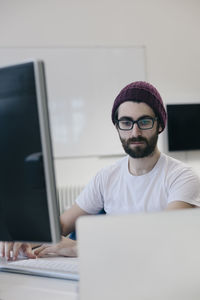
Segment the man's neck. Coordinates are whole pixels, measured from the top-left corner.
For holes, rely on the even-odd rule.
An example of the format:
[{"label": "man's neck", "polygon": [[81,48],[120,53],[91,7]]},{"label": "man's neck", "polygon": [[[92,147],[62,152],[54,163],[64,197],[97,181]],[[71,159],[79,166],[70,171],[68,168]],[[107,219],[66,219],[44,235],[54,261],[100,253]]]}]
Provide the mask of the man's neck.
[{"label": "man's neck", "polygon": [[131,174],[136,176],[143,175],[151,171],[157,162],[160,156],[160,152],[157,147],[156,148],[153,153],[149,156],[142,158],[135,158],[129,157],[129,171]]}]

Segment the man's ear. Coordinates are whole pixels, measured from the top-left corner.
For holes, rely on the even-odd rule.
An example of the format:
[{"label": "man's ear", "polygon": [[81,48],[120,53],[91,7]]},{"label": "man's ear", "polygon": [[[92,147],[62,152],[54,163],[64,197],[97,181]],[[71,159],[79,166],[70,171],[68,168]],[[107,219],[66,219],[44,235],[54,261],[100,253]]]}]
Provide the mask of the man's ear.
[{"label": "man's ear", "polygon": [[160,124],[159,125],[158,129],[158,133],[159,135],[162,131],[162,128]]}]

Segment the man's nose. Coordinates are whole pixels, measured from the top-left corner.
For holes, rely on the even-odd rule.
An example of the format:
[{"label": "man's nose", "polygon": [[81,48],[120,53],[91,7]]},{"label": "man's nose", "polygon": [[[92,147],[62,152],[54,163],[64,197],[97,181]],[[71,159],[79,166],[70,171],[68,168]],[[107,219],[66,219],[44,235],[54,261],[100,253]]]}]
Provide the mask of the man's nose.
[{"label": "man's nose", "polygon": [[139,128],[137,123],[134,123],[133,126],[132,130],[129,132],[131,132],[131,136],[138,137],[140,134],[141,136],[141,129]]}]

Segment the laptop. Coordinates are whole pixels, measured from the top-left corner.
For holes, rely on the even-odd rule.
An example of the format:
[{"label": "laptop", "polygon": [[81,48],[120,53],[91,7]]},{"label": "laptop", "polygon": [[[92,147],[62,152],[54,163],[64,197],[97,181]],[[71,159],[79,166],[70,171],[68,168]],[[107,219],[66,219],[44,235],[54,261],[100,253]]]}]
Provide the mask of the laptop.
[{"label": "laptop", "polygon": [[80,300],[110,300],[112,299],[119,300],[125,299],[130,300],[136,299],[139,300],[149,299],[147,300],[200,300],[200,210],[197,208],[185,210],[155,213],[133,215],[115,216],[100,216],[96,217],[90,216],[81,217],[78,221],[77,227],[78,232],[80,267]]}]

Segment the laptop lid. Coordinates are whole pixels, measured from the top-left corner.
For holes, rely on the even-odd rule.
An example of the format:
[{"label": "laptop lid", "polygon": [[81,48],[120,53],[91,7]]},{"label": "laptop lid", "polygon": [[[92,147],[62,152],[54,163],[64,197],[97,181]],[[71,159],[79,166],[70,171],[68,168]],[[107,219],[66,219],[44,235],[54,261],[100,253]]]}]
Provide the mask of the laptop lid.
[{"label": "laptop lid", "polygon": [[146,214],[116,216],[93,216],[81,217],[77,223],[80,263],[80,299],[82,300],[133,299],[142,300],[146,299],[161,300],[177,300],[200,299],[200,210],[196,209]]}]

